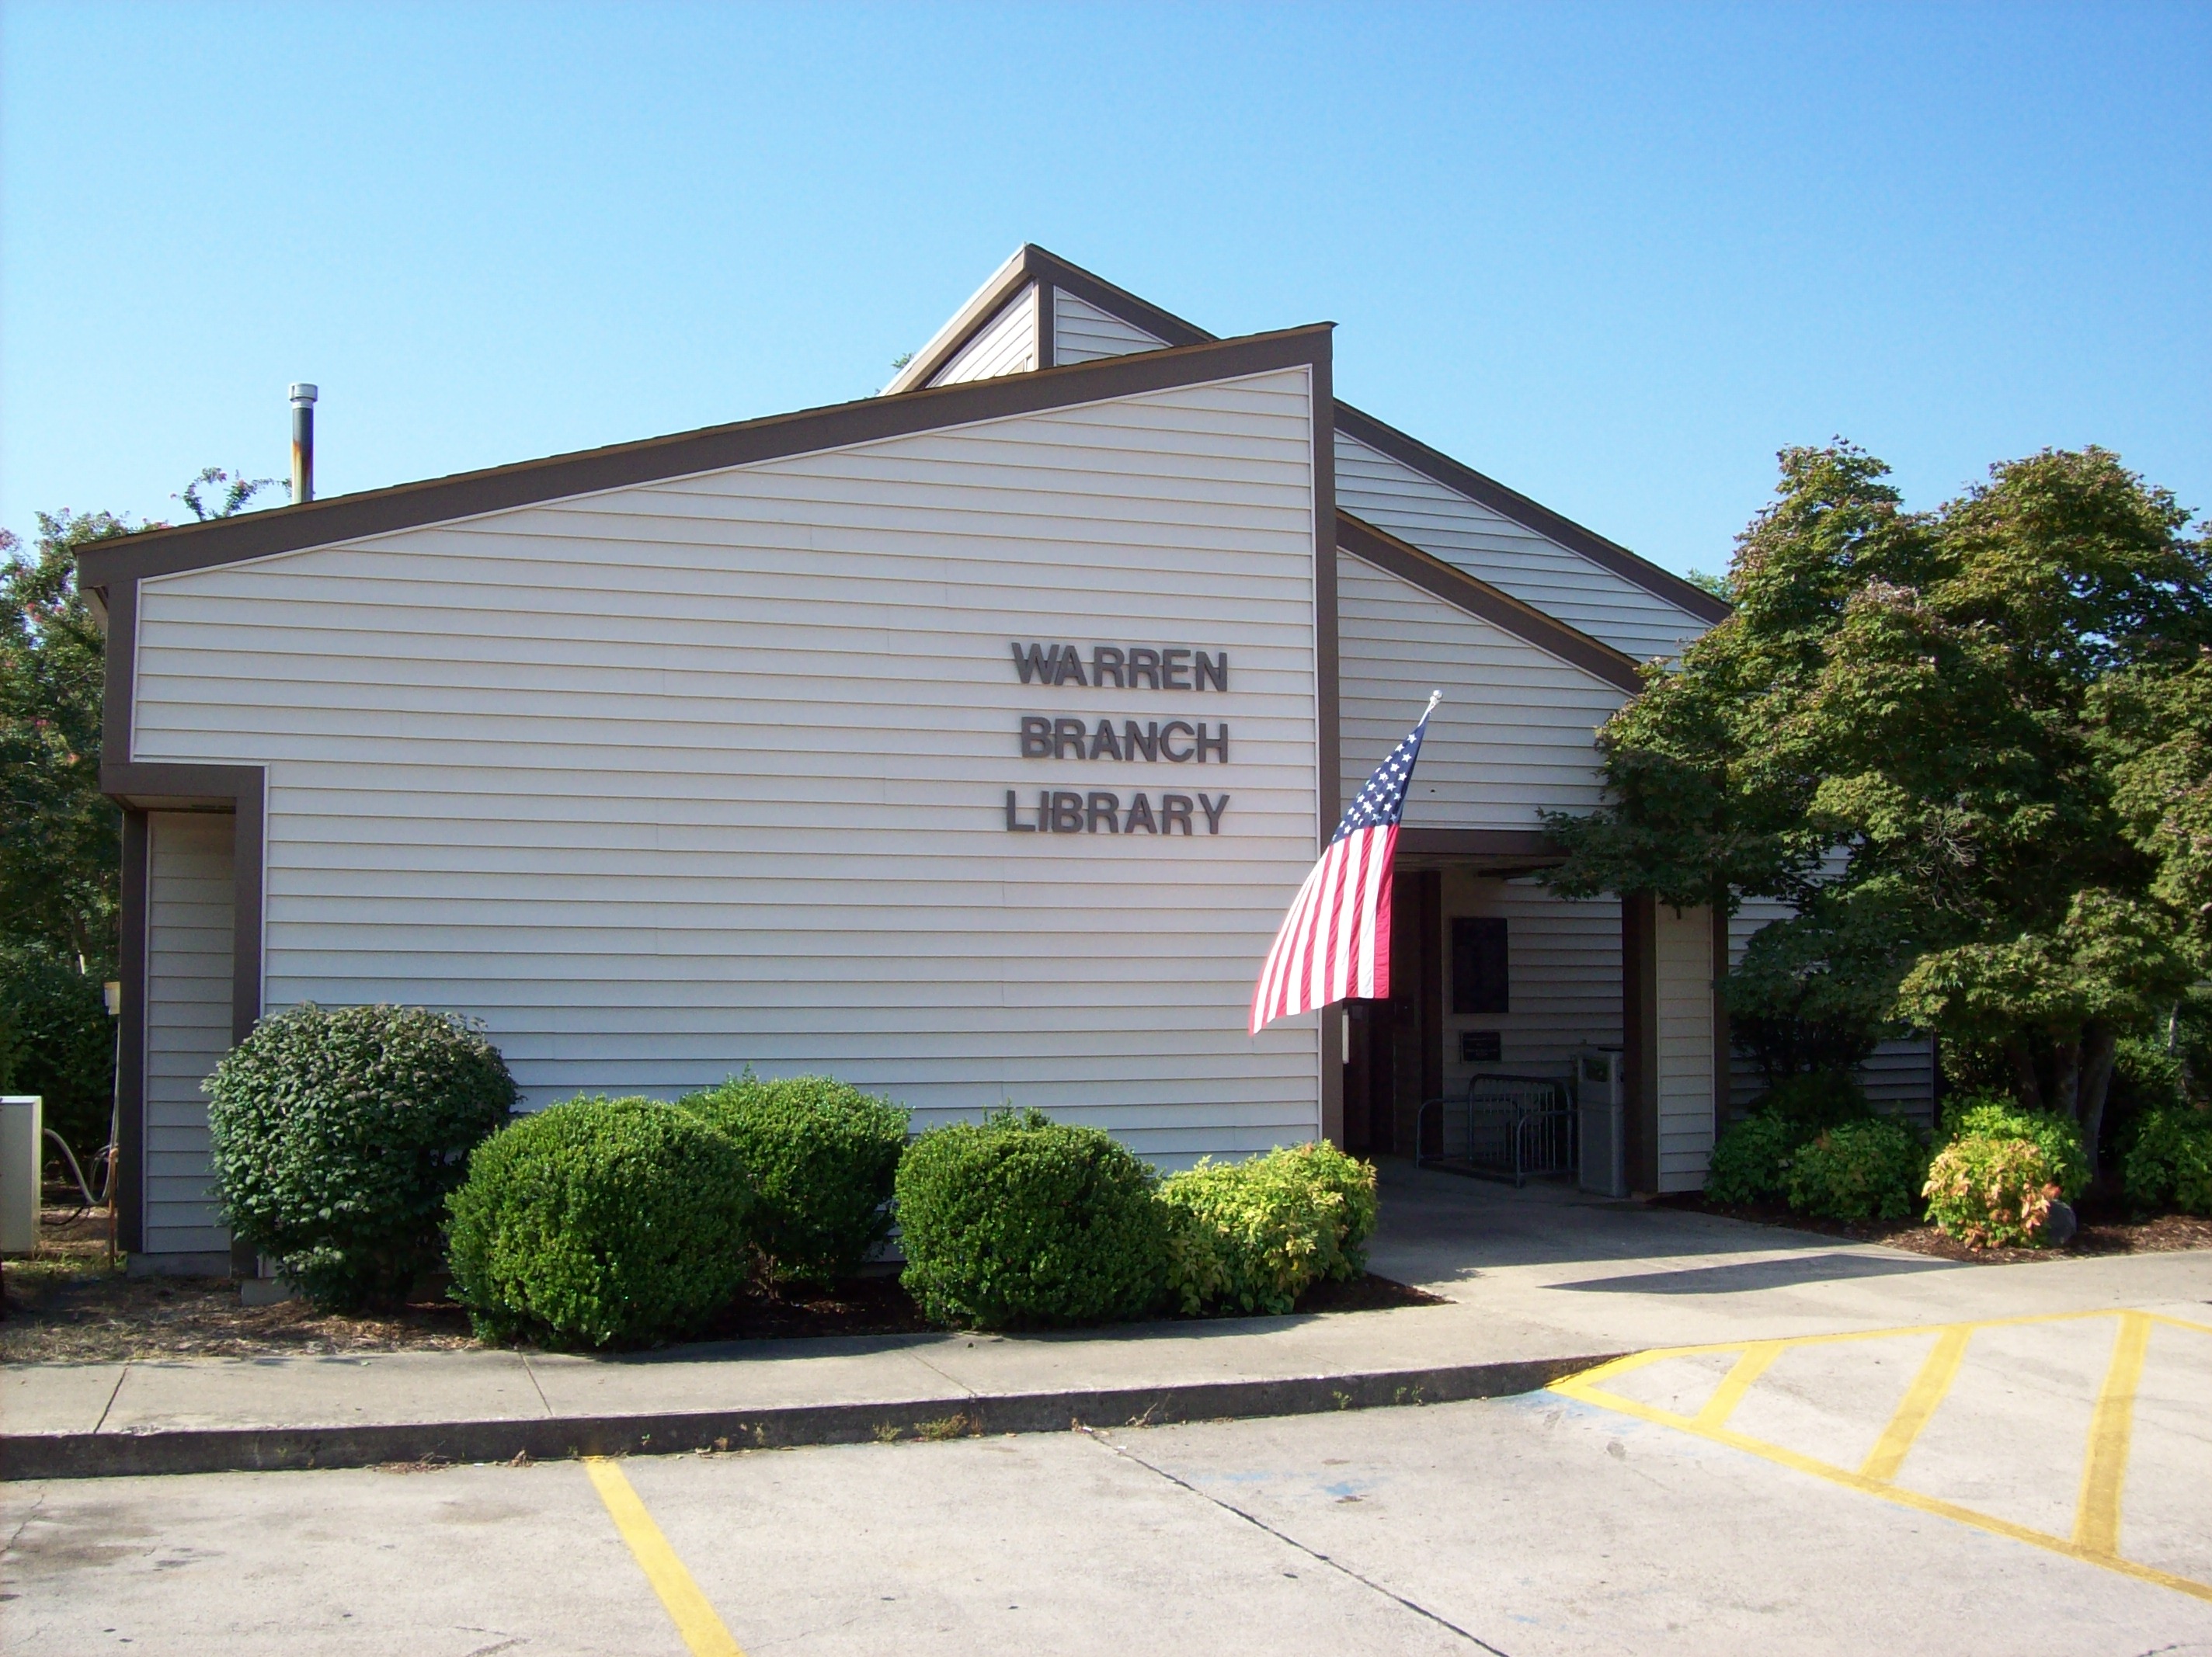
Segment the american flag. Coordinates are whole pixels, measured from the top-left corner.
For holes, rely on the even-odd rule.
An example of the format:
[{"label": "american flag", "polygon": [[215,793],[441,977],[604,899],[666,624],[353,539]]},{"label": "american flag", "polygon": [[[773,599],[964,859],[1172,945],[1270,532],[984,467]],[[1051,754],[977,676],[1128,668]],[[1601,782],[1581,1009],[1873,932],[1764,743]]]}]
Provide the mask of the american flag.
[{"label": "american flag", "polygon": [[1377,998],[1389,997],[1393,861],[1405,798],[1429,719],[1442,697],[1437,691],[1413,730],[1377,768],[1345,814],[1328,847],[1307,877],[1285,916],[1258,978],[1250,1009],[1250,1034],[1255,1035],[1271,1022],[1348,998]]}]

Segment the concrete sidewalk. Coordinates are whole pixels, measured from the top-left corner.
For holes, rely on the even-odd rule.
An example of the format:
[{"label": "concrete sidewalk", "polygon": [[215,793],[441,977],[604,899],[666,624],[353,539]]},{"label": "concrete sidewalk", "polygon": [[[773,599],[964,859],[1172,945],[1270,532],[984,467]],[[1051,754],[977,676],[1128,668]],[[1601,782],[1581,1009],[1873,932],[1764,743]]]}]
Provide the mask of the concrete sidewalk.
[{"label": "concrete sidewalk", "polygon": [[1,1475],[8,1479],[761,1447],[1111,1424],[1267,1415],[1512,1394],[1632,1350],[2131,1306],[2200,1317],[2212,1302],[2212,1251],[1978,1266],[1692,1214],[1582,1199],[1547,1187],[1516,1191],[1400,1166],[1388,1167],[1373,1270],[1447,1296],[1449,1304],[1370,1312],[1158,1324],[1054,1335],[939,1334],[731,1343],[607,1357],[492,1350],[11,1366],[0,1375]]}]

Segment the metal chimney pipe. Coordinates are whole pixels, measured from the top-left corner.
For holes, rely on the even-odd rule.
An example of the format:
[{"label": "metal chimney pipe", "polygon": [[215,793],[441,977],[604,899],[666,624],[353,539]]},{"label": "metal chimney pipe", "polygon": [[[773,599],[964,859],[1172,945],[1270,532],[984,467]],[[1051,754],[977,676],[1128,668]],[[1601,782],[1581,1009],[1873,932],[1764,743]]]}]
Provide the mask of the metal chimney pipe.
[{"label": "metal chimney pipe", "polygon": [[313,410],[319,394],[316,385],[294,382],[289,388],[292,414],[291,452],[292,465],[291,497],[295,505],[309,501],[314,499],[313,470],[314,446]]}]

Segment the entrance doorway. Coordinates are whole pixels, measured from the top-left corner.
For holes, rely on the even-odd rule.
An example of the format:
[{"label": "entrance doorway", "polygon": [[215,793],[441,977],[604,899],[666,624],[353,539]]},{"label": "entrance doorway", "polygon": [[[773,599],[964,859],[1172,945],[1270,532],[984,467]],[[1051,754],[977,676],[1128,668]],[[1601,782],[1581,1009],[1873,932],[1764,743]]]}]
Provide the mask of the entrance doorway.
[{"label": "entrance doorway", "polygon": [[1442,960],[1443,875],[1437,870],[1401,871],[1393,882],[1391,997],[1344,1003],[1347,1029],[1343,1093],[1345,1149],[1355,1155],[1413,1154],[1419,1105],[1442,1093],[1443,1086],[1443,965]]}]

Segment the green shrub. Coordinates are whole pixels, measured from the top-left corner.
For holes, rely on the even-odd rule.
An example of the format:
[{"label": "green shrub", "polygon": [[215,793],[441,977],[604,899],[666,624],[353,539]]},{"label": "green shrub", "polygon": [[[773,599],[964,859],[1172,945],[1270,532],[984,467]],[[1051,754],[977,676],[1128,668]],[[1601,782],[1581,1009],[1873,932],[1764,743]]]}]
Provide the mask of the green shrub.
[{"label": "green shrub", "polygon": [[894,1179],[907,1134],[908,1112],[824,1076],[764,1081],[748,1073],[680,1101],[736,1144],[757,1194],[751,1234],[775,1279],[828,1283],[852,1275],[889,1232]]},{"label": "green shrub", "polygon": [[275,1260],[282,1274],[319,1306],[343,1310],[398,1299],[419,1273],[437,1265],[446,1198],[462,1180],[470,1150],[505,1122],[517,1092],[501,1056],[479,1032],[455,1016],[387,1005],[325,1010],[309,1003],[263,1019],[206,1081],[216,1187],[223,1220],[240,1241]]},{"label": "green shrub", "polygon": [[2003,1094],[1978,1093],[1957,1096],[1945,1105],[1942,1121],[1948,1138],[1975,1137],[2000,1139],[2027,1139],[2039,1145],[2052,1181],[2059,1186],[2062,1197],[2071,1202],[2088,1184],[2089,1171],[2079,1125],[2070,1119],[2027,1108]]},{"label": "green shrub", "polygon": [[1164,1288],[1166,1222],[1150,1168],[1111,1136],[1098,1129],[1054,1123],[1038,1111],[995,1113],[982,1122],[933,1128],[907,1147],[896,1181],[897,1217],[907,1262],[902,1282],[932,1320],[988,1327],[1021,1324],[1072,1324],[1133,1317],[1157,1307]]},{"label": "green shrub", "polygon": [[2184,1108],[2151,1111],[2141,1120],[2123,1163],[2124,1185],[2131,1206],[2145,1211],[2170,1207],[2191,1214],[2212,1216],[2212,1112]]},{"label": "green shrub", "polygon": [[1754,1112],[1777,1116],[1802,1127],[1808,1138],[1821,1131],[1869,1118],[1869,1111],[1864,1091],[1852,1075],[1834,1070],[1794,1074],[1775,1083],[1753,1106]]},{"label": "green shrub", "polygon": [[465,1183],[450,1199],[452,1292],[469,1309],[479,1334],[497,1339],[526,1335],[547,1344],[601,1347],[681,1338],[694,1332],[739,1291],[748,1274],[750,1187],[738,1148],[689,1110],[649,1099],[585,1097],[564,1102],[516,1122],[476,1150]]},{"label": "green shrub", "polygon": [[1347,1279],[1364,1269],[1364,1242],[1373,1230],[1376,1212],[1374,1169],[1323,1142],[1280,1149],[1232,1164],[1205,1161],[1164,1181],[1158,1193],[1170,1217],[1168,1288],[1188,1314],[1230,1304],[1247,1312],[1288,1313],[1304,1290],[1317,1279]]},{"label": "green shrub", "polygon": [[1788,1117],[1762,1109],[1723,1131],[1713,1148],[1705,1188],[1706,1197],[1718,1203],[1745,1205],[1783,1200],[1787,1197],[1789,1168],[1795,1152],[1812,1137],[1812,1131]]},{"label": "green shrub", "polygon": [[1905,1123],[1893,1118],[1869,1118],[1827,1129],[1798,1149],[1791,1158],[1788,1178],[1788,1199],[1791,1209],[1813,1216],[1842,1220],[1909,1218],[1915,1213],[1928,1162],[1927,1153],[1917,1135]]},{"label": "green shrub", "polygon": [[1975,1248],[2039,1245],[2051,1205],[2059,1193],[2043,1150],[2033,1139],[1968,1134],[1954,1139],[1939,1151],[1929,1166],[1924,1190],[1929,1217],[1946,1235]]}]

